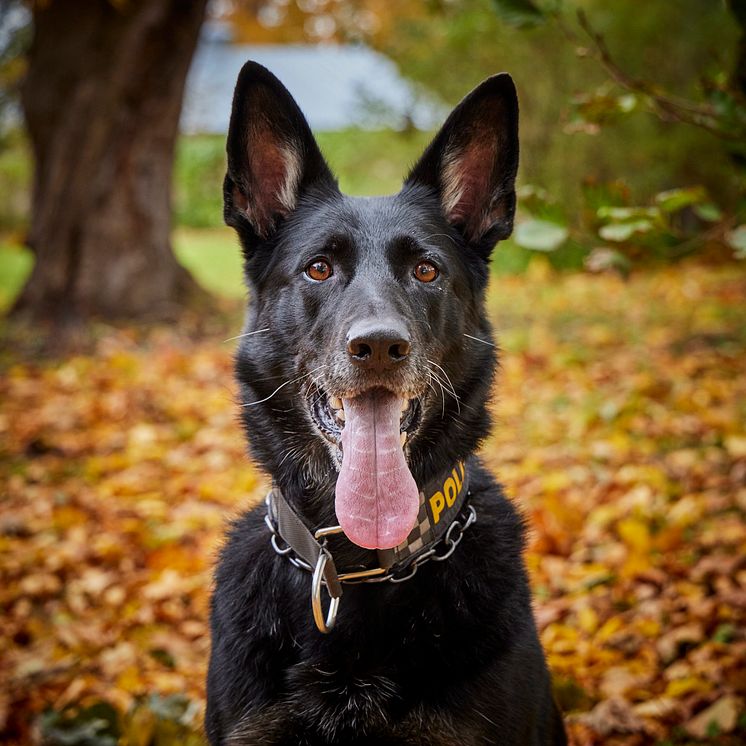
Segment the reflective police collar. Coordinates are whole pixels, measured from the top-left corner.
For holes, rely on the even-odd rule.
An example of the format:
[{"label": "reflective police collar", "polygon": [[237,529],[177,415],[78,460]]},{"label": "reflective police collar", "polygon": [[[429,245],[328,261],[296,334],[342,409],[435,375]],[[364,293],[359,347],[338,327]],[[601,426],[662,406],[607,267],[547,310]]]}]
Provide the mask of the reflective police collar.
[{"label": "reflective police collar", "polygon": [[[265,521],[271,533],[271,544],[276,553],[286,557],[295,567],[312,573],[312,609],[317,628],[325,634],[334,626],[343,584],[367,582],[402,582],[414,576],[420,564],[429,560],[442,561],[450,557],[461,539],[463,533],[476,519],[476,511],[469,503],[468,477],[463,462],[458,462],[452,469],[427,482],[419,492],[420,506],[416,524],[405,541],[395,548],[383,550],[363,550],[345,537],[340,526],[323,527],[311,532],[278,487],[273,487],[265,501],[267,508]],[[361,562],[340,572],[336,568],[328,543],[330,536],[338,536],[337,540],[364,555]],[[325,619],[321,605],[321,583],[326,584],[331,600],[329,610]]]}]

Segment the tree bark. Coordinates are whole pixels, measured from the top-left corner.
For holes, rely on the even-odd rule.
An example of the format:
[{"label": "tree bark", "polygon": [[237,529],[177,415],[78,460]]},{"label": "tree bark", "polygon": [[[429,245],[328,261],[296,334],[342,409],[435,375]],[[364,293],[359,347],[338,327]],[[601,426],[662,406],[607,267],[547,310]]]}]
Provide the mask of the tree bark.
[{"label": "tree bark", "polygon": [[170,246],[172,165],[185,82],[208,0],[128,0],[124,3],[104,0],[50,0],[33,4],[34,35],[21,99],[35,158],[32,213],[28,242],[36,257],[35,267],[15,307],[23,315],[56,321],[87,318],[158,317],[172,314],[198,286],[176,260]]},{"label": "tree bark", "polygon": [[737,23],[741,32],[738,44],[732,77],[733,88],[738,91],[746,100],[746,0],[729,0],[729,8]]}]

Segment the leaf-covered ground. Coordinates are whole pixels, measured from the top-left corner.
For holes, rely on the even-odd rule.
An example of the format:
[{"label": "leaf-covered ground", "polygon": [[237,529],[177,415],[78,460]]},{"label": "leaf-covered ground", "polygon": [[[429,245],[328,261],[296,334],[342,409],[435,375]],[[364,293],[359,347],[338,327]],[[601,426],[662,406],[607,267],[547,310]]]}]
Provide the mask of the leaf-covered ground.
[{"label": "leaf-covered ground", "polygon": [[[711,268],[690,264],[620,280],[612,277],[556,276],[534,271],[524,278],[494,280],[489,305],[503,350],[494,435],[484,446],[484,457],[525,513],[531,530],[527,560],[535,592],[537,621],[574,744],[743,743],[746,688],[746,429],[746,275],[741,268]],[[211,567],[226,519],[262,498],[267,482],[249,465],[237,421],[231,373],[232,342],[222,343],[233,332],[195,337],[176,328],[148,331],[104,330],[93,353],[54,362],[23,362],[5,350],[0,389],[0,728],[11,742],[28,743],[45,737],[59,743],[114,744],[118,729],[122,744],[197,743],[203,702]]]}]

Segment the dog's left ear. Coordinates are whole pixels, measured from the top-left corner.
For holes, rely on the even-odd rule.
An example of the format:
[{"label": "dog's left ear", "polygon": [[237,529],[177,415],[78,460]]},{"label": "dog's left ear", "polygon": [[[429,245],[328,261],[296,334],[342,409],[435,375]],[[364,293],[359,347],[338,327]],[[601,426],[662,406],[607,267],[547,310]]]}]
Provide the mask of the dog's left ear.
[{"label": "dog's left ear", "polygon": [[509,236],[512,230],[516,202],[515,181],[518,164],[518,103],[515,87],[510,75],[503,73],[488,78],[463,99],[450,115],[407,178],[404,185],[425,185],[436,192],[446,218],[480,254],[487,256],[496,242]]}]

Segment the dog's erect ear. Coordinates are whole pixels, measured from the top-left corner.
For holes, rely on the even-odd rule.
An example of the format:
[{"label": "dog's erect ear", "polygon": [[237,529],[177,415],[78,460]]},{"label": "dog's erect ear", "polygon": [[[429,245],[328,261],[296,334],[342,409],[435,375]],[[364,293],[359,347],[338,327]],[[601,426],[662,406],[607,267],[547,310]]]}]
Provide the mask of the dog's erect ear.
[{"label": "dog's erect ear", "polygon": [[518,103],[515,87],[510,75],[503,73],[488,78],[463,99],[450,115],[406,180],[405,185],[424,185],[436,191],[447,220],[462,233],[467,242],[489,253],[496,241],[510,236],[515,210],[515,180],[518,163]]},{"label": "dog's erect ear", "polygon": [[236,228],[249,226],[260,240],[268,238],[283,219],[294,210],[301,191],[322,180],[336,188],[335,180],[321,153],[308,124],[292,96],[277,78],[265,68],[254,62],[247,62],[239,74],[235,90],[227,144],[228,167],[224,185],[224,214],[226,223]]}]

